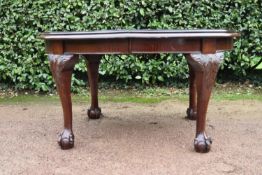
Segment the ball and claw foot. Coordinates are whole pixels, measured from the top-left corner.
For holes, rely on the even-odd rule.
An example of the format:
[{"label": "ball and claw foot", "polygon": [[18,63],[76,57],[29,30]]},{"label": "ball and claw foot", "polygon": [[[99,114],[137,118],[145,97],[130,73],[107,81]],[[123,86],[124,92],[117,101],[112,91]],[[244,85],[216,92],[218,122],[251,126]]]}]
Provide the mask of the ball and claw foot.
[{"label": "ball and claw foot", "polygon": [[87,113],[89,118],[92,119],[99,119],[101,114],[101,108],[97,107],[99,108],[92,108],[88,109]]},{"label": "ball and claw foot", "polygon": [[194,147],[196,152],[205,153],[209,152],[211,148],[212,141],[210,137],[207,137],[205,133],[199,133],[195,139],[194,140]]},{"label": "ball and claw foot", "polygon": [[74,135],[72,131],[68,129],[63,130],[59,135],[58,142],[58,143],[61,148],[61,149],[66,150],[64,149],[69,149],[74,147]]},{"label": "ball and claw foot", "polygon": [[186,112],[187,114],[186,118],[190,120],[196,120],[196,118],[197,112],[194,112],[192,108],[188,108]]}]

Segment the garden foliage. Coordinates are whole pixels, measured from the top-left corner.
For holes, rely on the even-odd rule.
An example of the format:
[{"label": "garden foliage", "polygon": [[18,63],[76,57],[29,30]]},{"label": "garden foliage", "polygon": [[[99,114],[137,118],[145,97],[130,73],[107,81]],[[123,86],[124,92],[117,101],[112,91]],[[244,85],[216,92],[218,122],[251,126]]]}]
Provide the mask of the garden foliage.
[{"label": "garden foliage", "polygon": [[[241,32],[242,36],[235,44],[235,50],[227,54],[221,69],[229,69],[237,75],[241,76],[252,67],[261,59],[262,41],[262,0],[232,0],[228,1],[222,0],[151,0],[56,0],[0,0],[0,82],[14,86],[18,89],[31,89],[41,91],[49,91],[53,83],[44,49],[44,42],[39,37],[39,33],[47,31],[85,31],[107,29],[230,29]],[[100,74],[104,77],[131,82],[135,81],[147,84],[152,84],[176,79],[186,79],[188,76],[187,69],[187,65],[183,55],[165,54],[167,55],[143,55],[131,56],[127,55],[117,56],[105,56],[102,60],[100,68]],[[86,70],[84,62],[80,62],[75,68],[77,74],[83,74]],[[73,77],[73,81],[74,87],[84,84],[83,80]]]}]

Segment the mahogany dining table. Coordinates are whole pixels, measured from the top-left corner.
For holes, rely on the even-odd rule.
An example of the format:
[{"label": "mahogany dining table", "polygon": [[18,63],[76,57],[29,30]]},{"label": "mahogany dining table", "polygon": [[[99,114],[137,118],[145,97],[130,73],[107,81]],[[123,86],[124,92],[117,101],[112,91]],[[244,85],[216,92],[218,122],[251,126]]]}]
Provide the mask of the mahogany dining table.
[{"label": "mahogany dining table", "polygon": [[71,149],[74,145],[74,136],[72,126],[72,106],[70,90],[71,86],[71,78],[74,65],[79,61],[79,55],[82,55],[86,60],[88,72],[88,78],[91,94],[91,106],[86,113],[90,119],[98,119],[101,115],[101,110],[98,103],[98,70],[101,57],[106,54],[147,54],[170,53],[180,53],[184,54],[189,66],[189,106],[186,112],[188,119],[196,120],[196,133],[194,141],[194,145],[195,151],[204,153],[210,150],[212,142],[211,138],[207,136],[205,129],[206,123],[206,117],[208,105],[212,89],[214,85],[219,66],[224,57],[223,51],[228,51],[233,49],[233,43],[235,38],[239,37],[239,33],[227,30],[101,30],[103,31],[80,32],[50,32],[42,33],[40,37],[45,40],[46,50],[50,63],[51,70],[62,105],[64,120],[64,128],[60,135],[58,142],[62,149]]}]

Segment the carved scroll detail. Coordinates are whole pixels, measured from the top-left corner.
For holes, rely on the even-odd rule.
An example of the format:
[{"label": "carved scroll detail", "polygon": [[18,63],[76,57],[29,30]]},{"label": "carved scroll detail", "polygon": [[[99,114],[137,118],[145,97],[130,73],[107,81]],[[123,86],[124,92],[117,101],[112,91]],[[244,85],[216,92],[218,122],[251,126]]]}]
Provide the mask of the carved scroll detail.
[{"label": "carved scroll detail", "polygon": [[191,56],[194,60],[200,64],[204,64],[205,65],[209,63],[210,62],[215,62],[219,63],[223,60],[224,56],[224,53],[222,52],[218,52],[215,54],[209,54],[195,53],[191,54]]},{"label": "carved scroll detail", "polygon": [[55,63],[56,64],[58,69],[57,71],[61,71],[65,70],[72,69],[74,66],[78,61],[78,57],[77,57],[73,55],[62,55],[48,54],[48,58],[51,63]]}]

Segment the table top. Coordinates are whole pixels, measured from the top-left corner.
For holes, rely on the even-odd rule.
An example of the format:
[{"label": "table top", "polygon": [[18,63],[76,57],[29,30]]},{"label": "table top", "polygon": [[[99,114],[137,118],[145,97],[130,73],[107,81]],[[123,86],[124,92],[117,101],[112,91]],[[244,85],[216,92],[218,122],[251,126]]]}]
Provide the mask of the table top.
[{"label": "table top", "polygon": [[192,30],[102,30],[98,31],[80,32],[49,32],[41,33],[41,38],[48,40],[58,40],[63,39],[61,40],[82,39],[115,39],[120,38],[118,39],[125,38],[189,38],[211,38],[232,37],[238,37],[241,35],[238,33],[233,31],[227,30],[216,30],[206,29],[198,30],[200,29],[196,29]]}]

